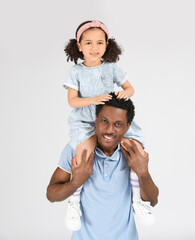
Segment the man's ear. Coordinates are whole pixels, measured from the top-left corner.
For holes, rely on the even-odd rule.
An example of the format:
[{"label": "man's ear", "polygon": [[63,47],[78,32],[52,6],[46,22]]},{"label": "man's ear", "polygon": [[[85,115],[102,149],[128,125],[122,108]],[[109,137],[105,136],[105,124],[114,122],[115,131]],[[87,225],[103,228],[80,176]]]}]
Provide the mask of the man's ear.
[{"label": "man's ear", "polygon": [[80,43],[77,42],[77,45],[79,52],[82,52]]},{"label": "man's ear", "polygon": [[131,124],[131,123],[128,123],[127,126],[127,132],[129,128]]}]

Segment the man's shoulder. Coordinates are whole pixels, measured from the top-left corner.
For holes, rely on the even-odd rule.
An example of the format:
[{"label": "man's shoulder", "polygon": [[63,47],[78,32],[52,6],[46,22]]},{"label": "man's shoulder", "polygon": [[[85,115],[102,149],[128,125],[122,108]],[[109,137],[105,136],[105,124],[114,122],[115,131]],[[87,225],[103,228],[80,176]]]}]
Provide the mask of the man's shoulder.
[{"label": "man's shoulder", "polygon": [[67,144],[64,148],[61,154],[60,161],[59,159],[58,166],[68,172],[71,172],[71,164],[72,158],[75,153],[75,150],[69,145],[71,144]]},{"label": "man's shoulder", "polygon": [[69,143],[64,147],[64,148],[62,152],[62,155],[69,155],[73,156],[75,154],[75,150],[71,147]]}]

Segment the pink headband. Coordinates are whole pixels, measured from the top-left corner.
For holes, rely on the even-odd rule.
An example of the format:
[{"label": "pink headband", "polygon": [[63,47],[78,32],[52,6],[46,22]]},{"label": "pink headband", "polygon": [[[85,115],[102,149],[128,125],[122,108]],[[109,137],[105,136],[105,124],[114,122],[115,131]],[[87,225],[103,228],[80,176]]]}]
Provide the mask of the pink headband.
[{"label": "pink headband", "polygon": [[93,21],[89,23],[84,24],[82,27],[80,27],[77,33],[77,41],[78,43],[83,32],[92,27],[97,27],[101,28],[106,34],[108,39],[109,37],[109,33],[107,27],[103,24],[96,20]]}]

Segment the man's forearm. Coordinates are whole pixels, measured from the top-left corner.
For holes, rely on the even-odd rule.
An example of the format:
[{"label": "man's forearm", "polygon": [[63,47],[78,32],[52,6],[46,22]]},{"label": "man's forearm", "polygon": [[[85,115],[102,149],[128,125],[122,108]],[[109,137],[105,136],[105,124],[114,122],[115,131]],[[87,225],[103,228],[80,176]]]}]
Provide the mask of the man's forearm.
[{"label": "man's forearm", "polygon": [[70,182],[62,183],[54,183],[49,185],[47,189],[47,197],[50,202],[55,202],[62,201],[66,199],[74,193],[77,189],[77,188],[71,180]]},{"label": "man's forearm", "polygon": [[141,176],[137,176],[139,177],[139,181],[140,187],[141,197],[144,201],[148,201],[150,202],[152,206],[154,206],[156,205],[158,201],[158,197],[159,191],[157,187],[154,183],[148,171],[146,174],[142,174]]}]

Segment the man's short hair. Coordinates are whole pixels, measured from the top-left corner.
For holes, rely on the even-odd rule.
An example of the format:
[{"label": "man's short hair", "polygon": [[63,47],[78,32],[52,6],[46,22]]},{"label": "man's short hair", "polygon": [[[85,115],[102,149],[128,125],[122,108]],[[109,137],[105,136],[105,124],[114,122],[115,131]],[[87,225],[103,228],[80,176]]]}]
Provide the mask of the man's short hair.
[{"label": "man's short hair", "polygon": [[105,104],[96,105],[96,116],[97,118],[99,114],[104,105],[110,106],[122,109],[127,110],[127,123],[131,123],[134,117],[135,113],[135,109],[133,103],[130,99],[126,101],[125,99],[118,99],[114,92],[112,92],[108,94],[111,95],[112,95],[112,99],[108,100],[110,101],[105,101]]}]

